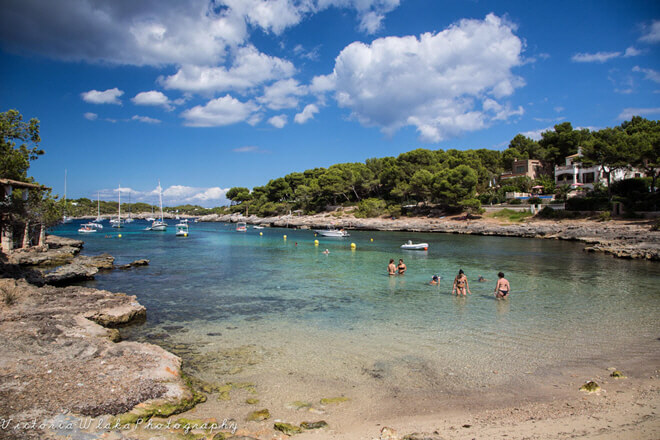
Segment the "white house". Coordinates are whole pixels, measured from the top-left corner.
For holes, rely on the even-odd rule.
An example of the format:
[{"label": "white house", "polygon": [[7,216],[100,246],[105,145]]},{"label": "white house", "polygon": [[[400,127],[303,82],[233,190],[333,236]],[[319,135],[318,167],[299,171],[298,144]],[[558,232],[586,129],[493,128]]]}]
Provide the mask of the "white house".
[{"label": "white house", "polygon": [[[582,164],[580,160],[581,154],[581,148],[578,148],[578,153],[565,158],[565,165],[561,166],[554,166],[555,180],[556,186],[569,185],[573,188],[580,188],[593,189],[594,183],[597,182],[607,185],[607,177],[600,166],[587,166]],[[610,176],[611,182],[636,177],[642,177],[643,173],[636,169],[630,168],[628,169],[618,169],[613,171]]]}]

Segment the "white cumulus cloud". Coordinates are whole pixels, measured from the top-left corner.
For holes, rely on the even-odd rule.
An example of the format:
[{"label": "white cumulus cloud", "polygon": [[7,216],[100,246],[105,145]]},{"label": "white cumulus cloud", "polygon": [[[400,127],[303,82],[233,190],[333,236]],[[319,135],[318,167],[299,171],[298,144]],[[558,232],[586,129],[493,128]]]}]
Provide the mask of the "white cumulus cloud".
[{"label": "white cumulus cloud", "polygon": [[299,85],[298,81],[293,79],[289,79],[279,81],[265,88],[263,96],[258,98],[259,102],[274,110],[278,110],[288,108],[293,108],[297,106],[299,101],[299,96],[304,96],[307,92],[306,87]]},{"label": "white cumulus cloud", "polygon": [[313,119],[315,114],[319,112],[318,107],[314,104],[308,104],[303,110],[303,111],[295,115],[294,122],[300,124],[305,124],[308,120]]},{"label": "white cumulus cloud", "polygon": [[295,67],[291,62],[259,52],[254,46],[246,46],[236,50],[231,68],[220,66],[212,67],[208,66],[186,65],[180,67],[176,73],[167,77],[160,77],[159,82],[167,89],[175,89],[189,92],[206,93],[233,90],[245,90],[267,82],[290,77],[295,73]]},{"label": "white cumulus cloud", "polygon": [[268,119],[268,123],[277,128],[282,128],[286,125],[287,121],[287,116],[283,114],[279,115],[277,115],[272,117]]},{"label": "white cumulus cloud", "polygon": [[81,93],[81,98],[86,102],[96,104],[110,104],[121,105],[121,100],[118,98],[123,95],[124,92],[115,87],[115,88],[105,90],[105,91],[92,90],[85,92]]},{"label": "white cumulus cloud", "polygon": [[[379,38],[369,44],[355,42],[344,48],[336,59],[332,74],[313,78],[312,91],[334,88],[334,96],[340,106],[351,110],[353,116],[366,126],[380,126],[384,132],[391,133],[404,126],[415,126],[423,140],[435,142],[464,132],[483,128],[492,121],[521,113],[522,107],[511,111],[508,105],[495,101],[510,95],[525,82],[513,73],[511,69],[522,64],[521,55],[524,43],[514,34],[515,26],[490,13],[484,20],[463,20],[436,34],[426,33],[417,38],[413,36]],[[502,107],[499,112],[494,103]]]},{"label": "white cumulus cloud", "polygon": [[199,105],[185,111],[180,115],[186,120],[184,125],[199,127],[208,127],[223,126],[245,121],[255,112],[259,109],[258,105],[250,101],[246,102],[242,102],[228,94],[223,97],[211,100],[204,106]]},{"label": "white cumulus cloud", "polygon": [[153,91],[142,92],[138,93],[135,97],[131,98],[132,102],[137,105],[152,106],[161,106],[168,110],[172,110],[173,108],[168,97],[161,92],[151,90]]}]

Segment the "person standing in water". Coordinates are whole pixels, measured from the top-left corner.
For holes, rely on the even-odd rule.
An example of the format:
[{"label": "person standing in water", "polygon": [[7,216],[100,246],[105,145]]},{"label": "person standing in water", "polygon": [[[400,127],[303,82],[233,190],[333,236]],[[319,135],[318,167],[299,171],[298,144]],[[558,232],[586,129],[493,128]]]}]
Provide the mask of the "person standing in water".
[{"label": "person standing in water", "polygon": [[457,296],[461,295],[466,296],[466,292],[471,294],[469,287],[468,280],[462,269],[461,269],[455,279],[453,285],[452,292],[452,296],[455,292]]},{"label": "person standing in water", "polygon": [[407,268],[403,261],[403,259],[399,259],[399,263],[397,267],[398,273],[399,275],[403,275],[405,272]]},{"label": "person standing in water", "polygon": [[396,271],[397,269],[394,263],[394,259],[390,259],[390,260],[389,264],[387,268],[388,274],[389,275],[391,276],[396,275]]},{"label": "person standing in water", "polygon": [[498,300],[501,299],[506,298],[510,291],[510,285],[508,280],[504,278],[504,273],[499,271],[498,276],[498,280],[495,289],[495,295]]}]

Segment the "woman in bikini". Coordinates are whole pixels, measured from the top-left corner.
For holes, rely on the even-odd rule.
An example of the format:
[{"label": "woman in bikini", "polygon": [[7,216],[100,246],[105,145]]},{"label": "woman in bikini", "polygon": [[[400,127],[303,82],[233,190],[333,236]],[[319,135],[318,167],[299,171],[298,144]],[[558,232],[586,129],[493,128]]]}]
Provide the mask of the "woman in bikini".
[{"label": "woman in bikini", "polygon": [[498,276],[499,278],[496,285],[495,291],[495,295],[498,300],[501,299],[506,298],[510,291],[510,286],[509,281],[504,278],[504,273],[499,271]]},{"label": "woman in bikini", "polygon": [[462,269],[461,269],[455,279],[453,285],[452,291],[452,295],[454,294],[466,296],[466,292],[471,294],[467,278]]}]

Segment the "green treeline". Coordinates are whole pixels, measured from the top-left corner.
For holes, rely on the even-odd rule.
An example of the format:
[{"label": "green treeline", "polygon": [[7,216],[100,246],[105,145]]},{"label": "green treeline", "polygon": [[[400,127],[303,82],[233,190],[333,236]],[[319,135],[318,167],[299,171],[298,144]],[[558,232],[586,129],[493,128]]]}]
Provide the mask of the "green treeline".
[{"label": "green treeline", "polygon": [[[292,173],[269,181],[266,185],[253,188],[232,187],[226,195],[233,203],[229,210],[265,216],[286,214],[290,211],[300,210],[307,214],[321,212],[329,205],[357,205],[356,216],[368,217],[386,214],[400,216],[402,206],[414,204],[432,204],[450,212],[479,210],[481,204],[503,202],[505,193],[513,191],[528,191],[533,185],[542,185],[547,193],[565,195],[567,188],[554,188],[554,165],[563,165],[567,156],[576,154],[581,146],[583,164],[599,165],[607,175],[620,168],[633,167],[643,170],[650,179],[649,185],[655,193],[660,151],[660,121],[652,121],[636,116],[618,126],[595,131],[574,129],[569,121],[555,126],[553,131],[544,132],[538,142],[518,133],[504,151],[486,149],[468,150],[438,150],[418,149],[401,154],[397,157],[371,158],[362,163],[344,163]],[[526,178],[508,179],[502,187],[499,181],[500,175],[510,170],[515,159],[539,159],[547,164],[545,173],[536,181]]]}]

